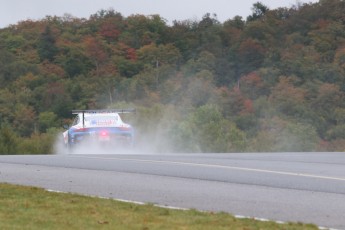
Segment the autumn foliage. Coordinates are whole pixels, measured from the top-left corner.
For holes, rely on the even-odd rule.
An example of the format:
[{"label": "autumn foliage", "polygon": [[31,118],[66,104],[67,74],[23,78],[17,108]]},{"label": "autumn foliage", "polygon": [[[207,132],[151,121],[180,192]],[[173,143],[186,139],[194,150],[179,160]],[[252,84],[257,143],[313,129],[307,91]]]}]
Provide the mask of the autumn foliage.
[{"label": "autumn foliage", "polygon": [[270,9],[260,3],[253,4],[253,13],[247,19],[237,16],[222,23],[218,21],[216,15],[207,14],[199,21],[193,20],[175,21],[170,25],[159,15],[133,15],[126,17],[113,10],[102,10],[84,20],[67,15],[62,17],[50,16],[38,21],[25,20],[0,30],[0,153],[50,153],[54,135],[61,131],[62,124],[70,122],[72,109],[93,109],[123,106],[135,106],[139,112],[131,121],[138,130],[138,143],[146,141],[139,134],[150,136],[156,151],[201,152],[268,151],[345,151],[345,17],[345,2],[340,0],[321,0],[316,3],[302,4],[298,3],[290,8]]}]

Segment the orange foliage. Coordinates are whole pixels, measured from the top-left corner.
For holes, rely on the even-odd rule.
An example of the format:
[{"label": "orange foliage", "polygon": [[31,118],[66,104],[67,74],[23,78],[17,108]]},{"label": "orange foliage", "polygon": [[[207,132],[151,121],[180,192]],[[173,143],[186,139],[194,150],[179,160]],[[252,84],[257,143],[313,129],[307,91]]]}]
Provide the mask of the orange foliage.
[{"label": "orange foliage", "polygon": [[93,37],[89,36],[84,39],[84,42],[88,56],[95,60],[97,61],[95,62],[101,62],[105,60],[107,56],[102,47],[100,43]]},{"label": "orange foliage", "polygon": [[99,32],[100,35],[109,40],[116,40],[120,34],[120,32],[112,22],[107,22],[106,20],[101,26]]},{"label": "orange foliage", "polygon": [[324,19],[319,19],[316,23],[317,26],[321,29],[328,27],[328,26],[331,22]]},{"label": "orange foliage", "polygon": [[245,114],[249,114],[254,112],[253,103],[253,101],[249,99],[245,99],[243,104],[244,106],[241,112],[239,113],[243,115]]},{"label": "orange foliage", "polygon": [[254,112],[253,101],[245,96],[241,90],[237,87],[235,87],[231,90],[229,90],[229,88],[222,86],[224,87],[219,87],[216,91],[217,94],[219,98],[219,102],[224,105],[224,109],[229,112],[233,115],[237,114],[238,115],[245,115],[250,114]]},{"label": "orange foliage", "polygon": [[241,83],[243,83],[249,86],[250,87],[260,88],[263,87],[263,82],[261,77],[255,72],[252,72],[242,77],[241,78]]},{"label": "orange foliage", "polygon": [[279,83],[272,89],[272,93],[270,96],[270,100],[272,100],[278,104],[283,102],[287,102],[288,101],[292,103],[301,103],[305,100],[306,92],[304,89],[296,87],[293,85],[292,78],[286,77],[281,77]]},{"label": "orange foliage", "polygon": [[39,67],[40,70],[42,74],[47,75],[55,75],[63,78],[67,75],[66,74],[64,70],[61,66],[54,64],[46,60],[40,64]]},{"label": "orange foliage", "polygon": [[129,48],[128,47],[127,52],[126,58],[133,61],[137,60],[137,54],[135,49],[133,48]]}]

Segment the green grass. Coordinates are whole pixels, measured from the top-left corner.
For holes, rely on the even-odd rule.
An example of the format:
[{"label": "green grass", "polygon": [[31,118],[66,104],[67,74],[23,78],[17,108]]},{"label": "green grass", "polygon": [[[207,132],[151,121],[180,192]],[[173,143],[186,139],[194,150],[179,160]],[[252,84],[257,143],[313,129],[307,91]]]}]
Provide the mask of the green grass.
[{"label": "green grass", "polygon": [[143,230],[166,229],[193,229],[197,230],[204,229],[241,229],[245,230],[258,229],[284,229],[288,230],[293,229],[318,229],[315,225],[296,223],[279,224],[272,222],[266,222],[256,221],[252,219],[238,219],[228,214],[224,213],[201,212],[194,210],[184,211],[160,208],[149,204],[145,205],[139,205],[117,201],[109,199],[104,199],[66,193],[55,193],[34,187],[28,187],[5,184],[0,184],[0,229],[4,230],[23,229],[113,229],[134,229]]}]

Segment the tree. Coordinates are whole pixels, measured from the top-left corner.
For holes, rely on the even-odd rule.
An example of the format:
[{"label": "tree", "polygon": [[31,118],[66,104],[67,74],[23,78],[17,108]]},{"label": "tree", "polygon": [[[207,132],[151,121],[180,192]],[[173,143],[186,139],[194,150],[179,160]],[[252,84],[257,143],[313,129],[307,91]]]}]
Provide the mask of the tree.
[{"label": "tree", "polygon": [[62,66],[64,70],[70,78],[76,77],[76,76],[88,73],[94,66],[92,64],[90,59],[84,54],[83,50],[76,46],[69,46],[64,49],[64,54],[56,58],[56,62],[61,66]]},{"label": "tree", "polygon": [[92,62],[96,68],[96,76],[99,77],[100,75],[100,71],[101,65],[102,65],[106,62],[107,58],[107,55],[102,46],[99,40],[98,40],[93,37],[89,36],[84,39],[84,42],[87,56]]},{"label": "tree", "polygon": [[56,114],[52,112],[50,112],[46,111],[48,112],[43,112],[39,114],[38,118],[38,122],[39,128],[41,132],[46,132],[46,130],[50,128],[57,127],[57,122],[58,118]]},{"label": "tree", "polygon": [[192,58],[194,58],[197,53],[199,43],[198,42],[198,37],[195,32],[197,30],[198,22],[190,20],[187,20],[183,21],[175,21],[173,22],[173,26],[168,30],[169,32],[169,37],[167,37],[167,41],[170,43],[174,44],[174,46],[178,48],[183,58],[183,60],[188,60]]},{"label": "tree", "polygon": [[262,152],[285,152],[314,151],[318,148],[319,139],[315,127],[309,124],[292,122],[288,120],[284,120],[276,116],[268,119],[261,119],[261,125],[260,130],[257,136],[252,140],[251,147],[251,151]]},{"label": "tree", "polygon": [[337,125],[337,120],[339,120],[339,116],[336,112],[337,109],[345,108],[344,101],[343,103],[344,96],[344,92],[341,91],[338,85],[331,84],[327,83],[324,83],[319,86],[318,91],[315,98],[311,99],[311,107],[317,117],[318,121],[316,124],[321,137],[324,137],[326,133],[328,128],[330,128],[335,125]]},{"label": "tree", "polygon": [[211,73],[215,73],[216,63],[216,59],[215,55],[207,51],[203,51],[199,53],[196,58],[190,59],[184,66],[183,71],[185,72],[186,76],[189,76],[202,71],[208,71]]},{"label": "tree", "polygon": [[55,44],[55,39],[49,26],[46,26],[45,30],[44,31],[40,36],[37,44],[38,48],[37,50],[41,61],[47,60],[51,62],[54,60],[58,52],[58,49]]},{"label": "tree", "polygon": [[266,86],[260,75],[259,77],[259,74],[255,72],[251,72],[251,73],[241,77],[240,82],[240,87],[241,91],[251,99],[255,99],[265,94],[266,88]]},{"label": "tree", "polygon": [[17,136],[9,124],[2,123],[0,127],[0,155],[15,154],[17,154],[17,150],[18,138]]},{"label": "tree", "polygon": [[40,73],[48,78],[51,77],[56,77],[62,78],[66,77],[66,73],[63,68],[59,65],[52,63],[46,60],[42,62],[41,62],[38,67]]},{"label": "tree", "polygon": [[[344,116],[345,68],[345,30],[344,21],[345,2],[340,0],[321,0],[317,3],[298,3],[290,8],[270,9],[260,2],[254,3],[251,14],[245,21],[239,15],[221,24],[215,14],[205,14],[201,20],[174,21],[172,25],[167,25],[166,20],[158,15],[132,15],[126,18],[113,10],[101,10],[87,19],[79,19],[66,14],[62,17],[50,16],[38,21],[26,20],[0,30],[0,122],[11,126],[25,148],[33,152],[39,152],[38,140],[47,140],[44,132],[49,132],[48,127],[57,126],[57,121],[70,118],[72,109],[103,108],[122,100],[137,106],[150,107],[154,104],[167,110],[170,116],[158,113],[166,119],[152,138],[160,135],[175,140],[168,144],[179,151],[193,151],[231,151],[244,148],[242,144],[226,145],[234,139],[230,134],[245,136],[246,141],[240,138],[238,143],[249,143],[256,149],[275,151],[306,149],[316,149],[315,144],[321,138],[320,149],[341,149],[345,145]],[[157,116],[146,116],[139,125],[148,124],[148,129],[155,124]],[[205,114],[214,126],[207,123],[196,129]],[[311,134],[311,140],[302,135],[304,131]],[[209,105],[217,105],[212,112]],[[297,146],[287,146],[295,141]],[[314,138],[315,129],[319,138]],[[198,140],[205,140],[206,146]],[[162,143],[159,148],[165,149]]]},{"label": "tree", "polygon": [[159,90],[159,86],[166,78],[170,77],[164,72],[172,72],[168,70],[176,69],[177,66],[181,58],[180,52],[176,47],[171,44],[163,45],[159,45],[152,44],[144,46],[138,50],[137,55],[138,53],[138,61],[143,64],[145,70],[150,72],[154,75],[155,79],[155,88]]},{"label": "tree", "polygon": [[14,107],[15,106],[12,106],[16,104],[16,100],[15,95],[14,93],[7,89],[1,89],[0,92],[0,125],[3,123],[7,122],[11,122],[13,121]]},{"label": "tree", "polygon": [[163,65],[169,65],[176,66],[180,60],[181,56],[179,51],[173,44],[159,45],[158,46],[153,43],[152,44],[143,46],[137,51],[138,59],[143,63],[149,66],[156,68]]},{"label": "tree", "polygon": [[198,50],[199,52],[206,51],[214,54],[215,55],[221,55],[222,50],[221,49],[221,27],[219,22],[217,19],[215,13],[212,18],[209,13],[208,13],[203,16],[202,20],[198,23],[198,25],[196,29],[196,37],[197,35],[199,45],[198,46]]},{"label": "tree", "polygon": [[182,94],[181,104],[187,107],[198,107],[206,105],[210,100],[212,97],[215,90],[215,87],[213,83],[213,78],[214,78],[211,72],[207,70],[203,70],[191,77],[186,81],[187,86],[181,94]]},{"label": "tree", "polygon": [[25,46],[26,41],[25,40],[21,35],[9,35],[4,39],[4,43],[6,44],[7,51],[8,50],[13,53],[21,52],[20,51],[20,49],[24,46]]},{"label": "tree", "polygon": [[16,57],[15,55],[1,47],[4,45],[0,44],[0,85],[4,87],[5,86],[9,84],[12,81],[13,73],[11,69],[11,63],[13,63],[15,61]]},{"label": "tree", "polygon": [[241,74],[246,74],[256,69],[260,68],[264,60],[266,51],[264,47],[256,40],[249,38],[247,39],[241,43],[238,49],[238,65],[240,70],[239,70]]},{"label": "tree", "polygon": [[194,113],[190,114],[186,120],[180,124],[175,132],[175,141],[177,150],[184,152],[186,151],[199,152],[230,152],[245,151],[246,139],[245,134],[238,129],[234,124],[224,119],[222,115],[216,107],[212,105],[206,105],[197,109]]},{"label": "tree", "polygon": [[253,111],[252,101],[246,97],[243,93],[238,87],[235,87],[230,90],[224,89],[221,90],[220,98],[222,109],[223,114],[228,118],[234,117],[250,113],[254,112]]},{"label": "tree", "polygon": [[258,3],[254,3],[252,9],[252,15],[251,15],[247,17],[247,21],[252,21],[257,20],[263,17],[269,10],[269,8],[260,2],[256,2]]},{"label": "tree", "polygon": [[31,135],[36,129],[36,124],[35,119],[36,117],[34,108],[30,106],[26,106],[22,104],[17,104],[15,108],[14,115],[13,125],[20,135],[23,136],[27,137]]},{"label": "tree", "polygon": [[113,43],[117,41],[119,37],[124,26],[123,19],[121,15],[122,14],[116,14],[116,16],[109,17],[103,21],[101,25],[100,26],[99,34],[106,39],[109,43]]},{"label": "tree", "polygon": [[44,94],[43,101],[43,105],[46,111],[51,111],[53,112],[60,117],[69,117],[72,109],[73,109],[72,101],[71,100],[70,95],[66,93],[66,90],[64,85],[60,82],[54,82],[47,84],[47,88],[44,89],[42,93]]},{"label": "tree", "polygon": [[303,117],[306,105],[306,99],[305,101],[306,94],[306,90],[294,86],[293,84],[294,78],[285,77],[281,77],[279,82],[272,90],[272,92],[268,100],[273,104],[277,111],[285,115],[295,117]]},{"label": "tree", "polygon": [[152,43],[160,44],[163,39],[168,36],[167,32],[166,24],[165,20],[158,15],[152,15],[148,16],[140,15],[130,15],[125,21],[127,26],[125,31],[120,35],[119,40],[127,45],[136,49],[140,48],[141,46],[148,45]]}]

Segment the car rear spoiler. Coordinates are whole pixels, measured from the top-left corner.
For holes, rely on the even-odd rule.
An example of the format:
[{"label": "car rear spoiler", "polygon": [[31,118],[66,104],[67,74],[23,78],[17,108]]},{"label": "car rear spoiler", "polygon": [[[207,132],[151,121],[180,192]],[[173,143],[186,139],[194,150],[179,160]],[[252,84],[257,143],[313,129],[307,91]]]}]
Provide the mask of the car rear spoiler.
[{"label": "car rear spoiler", "polygon": [[136,109],[132,108],[128,108],[130,109],[112,109],[96,110],[72,110],[72,114],[78,114],[83,113],[83,114],[87,113],[91,114],[98,113],[136,113]]},{"label": "car rear spoiler", "polygon": [[85,116],[84,118],[85,113],[89,114],[102,113],[136,113],[136,109],[132,108],[128,109],[113,109],[95,110],[72,110],[72,114],[78,114],[82,113],[82,117],[83,127],[85,127]]}]

